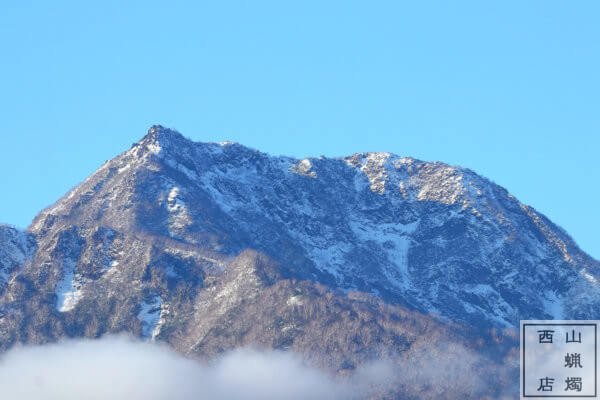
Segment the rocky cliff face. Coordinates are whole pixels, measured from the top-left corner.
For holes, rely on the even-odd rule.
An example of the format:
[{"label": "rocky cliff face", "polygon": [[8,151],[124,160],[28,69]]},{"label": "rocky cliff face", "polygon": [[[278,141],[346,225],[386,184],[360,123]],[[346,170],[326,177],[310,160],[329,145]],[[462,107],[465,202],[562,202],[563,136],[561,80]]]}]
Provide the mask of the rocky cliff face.
[{"label": "rocky cliff face", "polygon": [[0,294],[4,290],[12,276],[18,273],[19,269],[27,259],[31,257],[35,251],[36,244],[34,235],[24,233],[14,227],[7,225],[0,225]]},{"label": "rocky cliff face", "polygon": [[[247,344],[297,350],[325,368],[341,372],[373,357],[403,357],[441,337],[470,346],[467,331],[516,327],[520,319],[596,318],[600,313],[600,264],[581,251],[565,232],[529,206],[523,205],[503,188],[469,170],[382,153],[364,153],[336,159],[274,157],[234,143],[196,143],[171,130],[155,125],[138,144],[100,167],[94,174],[36,217],[26,234],[5,227],[0,232],[0,346],[5,349],[19,342],[43,342],[71,336],[97,337],[108,332],[128,331],[145,338],[166,341],[185,354],[211,356],[229,348]],[[493,336],[485,337],[496,344],[504,341]]]}]

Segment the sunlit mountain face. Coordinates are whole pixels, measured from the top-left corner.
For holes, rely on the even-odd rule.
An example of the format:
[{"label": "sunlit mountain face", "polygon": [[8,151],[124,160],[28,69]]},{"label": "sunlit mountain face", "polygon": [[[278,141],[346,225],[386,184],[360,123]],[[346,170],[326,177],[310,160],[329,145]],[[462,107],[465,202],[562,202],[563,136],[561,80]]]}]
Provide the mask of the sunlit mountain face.
[{"label": "sunlit mountain face", "polygon": [[521,319],[596,319],[600,313],[599,263],[580,250],[567,233],[532,208],[521,203],[501,187],[465,168],[382,153],[362,153],[340,158],[305,158],[275,157],[235,143],[198,143],[162,126],[153,126],[142,140],[106,164],[35,218],[25,233],[8,226],[0,226],[0,348],[6,350],[15,345],[52,342],[71,337],[96,338],[108,333],[127,332],[148,341],[165,342],[187,357],[208,359],[242,345],[299,352],[309,363],[337,375],[347,374],[364,364],[381,358],[400,365],[439,358],[469,360],[466,367],[494,379],[494,390],[484,385],[471,386],[456,376],[437,383],[407,375],[390,388],[375,390],[373,397],[434,398],[492,398],[518,387],[518,337],[514,330]]}]

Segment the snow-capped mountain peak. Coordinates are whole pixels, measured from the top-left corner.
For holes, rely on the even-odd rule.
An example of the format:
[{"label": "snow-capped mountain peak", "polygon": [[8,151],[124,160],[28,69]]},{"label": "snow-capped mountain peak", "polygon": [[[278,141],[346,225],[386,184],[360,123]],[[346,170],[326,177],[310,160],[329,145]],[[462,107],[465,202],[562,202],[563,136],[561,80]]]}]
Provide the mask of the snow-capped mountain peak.
[{"label": "snow-capped mountain peak", "polygon": [[345,291],[356,290],[370,293],[388,302],[407,305],[420,311],[478,325],[515,326],[521,318],[541,318],[589,315],[599,309],[598,263],[579,250],[566,233],[530,207],[522,204],[501,187],[467,169],[438,162],[426,162],[385,152],[360,153],[340,158],[305,158],[275,157],[234,143],[195,143],[175,131],[156,125],[133,147],[101,167],[95,174],[37,217],[29,231],[42,236],[74,224],[86,230],[102,225],[122,234],[142,234],[208,250],[212,259],[228,260],[248,248],[261,251],[287,267],[300,279],[312,279]]}]

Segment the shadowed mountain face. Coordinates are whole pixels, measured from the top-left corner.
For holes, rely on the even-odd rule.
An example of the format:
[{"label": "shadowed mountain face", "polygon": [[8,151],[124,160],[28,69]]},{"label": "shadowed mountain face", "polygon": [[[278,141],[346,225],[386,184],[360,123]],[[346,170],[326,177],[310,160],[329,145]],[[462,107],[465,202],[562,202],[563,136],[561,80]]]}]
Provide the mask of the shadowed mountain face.
[{"label": "shadowed mountain face", "polygon": [[0,225],[0,290],[6,286],[11,276],[23,265],[25,261],[33,255],[35,251],[35,236],[21,232],[17,229],[8,225]]},{"label": "shadowed mountain face", "polygon": [[[514,328],[520,319],[558,319],[597,318],[600,313],[599,263],[582,252],[564,231],[530,207],[520,203],[503,188],[467,169],[380,153],[364,153],[336,159],[275,157],[232,143],[196,143],[171,130],[155,125],[138,144],[105,164],[81,184],[37,216],[25,234],[8,227],[0,228],[0,347],[6,349],[16,343],[41,343],[65,337],[97,337],[108,332],[128,331],[145,338],[165,341],[187,355],[211,356],[233,347],[249,344],[299,351],[318,365],[339,372],[376,357],[407,357],[422,346],[449,341],[469,346],[469,332],[495,328]],[[485,339],[500,346],[495,350],[471,349],[497,360],[507,342],[492,335]]]}]

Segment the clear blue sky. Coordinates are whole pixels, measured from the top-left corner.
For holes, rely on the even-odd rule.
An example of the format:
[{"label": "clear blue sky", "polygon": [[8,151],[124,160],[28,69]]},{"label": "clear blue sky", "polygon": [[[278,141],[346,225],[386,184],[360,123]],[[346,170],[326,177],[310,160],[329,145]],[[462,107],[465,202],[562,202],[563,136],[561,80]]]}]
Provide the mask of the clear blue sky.
[{"label": "clear blue sky", "polygon": [[492,179],[566,229],[585,251],[600,259],[600,212],[598,199],[600,195],[600,3],[596,1],[458,1],[364,2],[342,1],[205,2],[71,2],[4,1],[0,6],[0,87],[1,139],[0,221],[26,227],[37,212],[53,202],[109,159],[139,140],[154,122],[176,129],[198,141],[236,141],[270,153],[297,156],[339,156],[361,151],[386,151],[427,160],[439,160],[468,167]]}]

